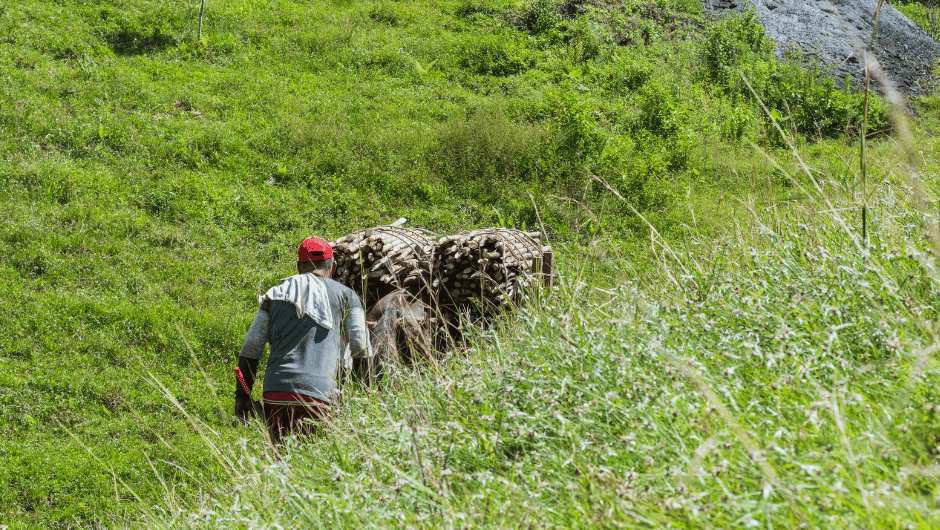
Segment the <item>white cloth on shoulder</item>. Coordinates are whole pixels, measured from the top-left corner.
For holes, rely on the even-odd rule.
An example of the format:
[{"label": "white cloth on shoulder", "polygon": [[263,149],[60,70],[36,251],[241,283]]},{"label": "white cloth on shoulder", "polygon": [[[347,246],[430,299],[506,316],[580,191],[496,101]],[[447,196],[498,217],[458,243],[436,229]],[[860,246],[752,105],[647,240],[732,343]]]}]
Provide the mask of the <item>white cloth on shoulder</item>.
[{"label": "white cloth on shoulder", "polygon": [[298,319],[308,316],[318,325],[327,329],[334,329],[333,314],[327,289],[323,279],[312,273],[305,273],[292,276],[285,279],[278,285],[269,289],[265,294],[259,297],[259,304],[266,300],[275,301],[283,301],[291,303],[295,306]]}]

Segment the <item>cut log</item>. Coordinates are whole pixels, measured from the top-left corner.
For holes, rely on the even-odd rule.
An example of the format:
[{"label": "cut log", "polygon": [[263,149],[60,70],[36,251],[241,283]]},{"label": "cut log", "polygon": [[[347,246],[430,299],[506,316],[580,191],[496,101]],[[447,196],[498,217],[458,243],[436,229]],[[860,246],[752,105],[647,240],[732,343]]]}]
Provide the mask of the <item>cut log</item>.
[{"label": "cut log", "polygon": [[416,297],[427,300],[431,299],[430,287],[436,235],[424,229],[395,226],[380,226],[346,235],[333,242],[336,271],[333,278],[353,289],[362,297],[367,308],[372,306],[377,300],[391,292],[403,288]]},{"label": "cut log", "polygon": [[527,232],[511,229],[482,229],[445,237],[439,239],[435,253],[437,260],[434,264],[434,283],[438,290],[438,298],[441,305],[462,314],[472,311],[483,312],[519,303],[532,294],[538,277],[544,285],[551,285],[553,275],[550,246],[542,244],[540,232]]}]

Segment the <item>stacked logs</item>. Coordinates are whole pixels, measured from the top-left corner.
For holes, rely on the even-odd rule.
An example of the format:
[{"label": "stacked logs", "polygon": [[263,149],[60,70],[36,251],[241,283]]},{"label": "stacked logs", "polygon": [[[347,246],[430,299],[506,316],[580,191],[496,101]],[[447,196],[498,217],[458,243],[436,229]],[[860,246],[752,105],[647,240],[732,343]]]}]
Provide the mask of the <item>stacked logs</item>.
[{"label": "stacked logs", "polygon": [[433,286],[441,306],[462,311],[468,309],[479,311],[497,310],[520,302],[537,286],[539,281],[550,287],[552,280],[552,253],[550,247],[542,245],[540,232],[525,232],[513,229],[482,229],[442,238],[438,241],[435,254]]},{"label": "stacked logs", "polygon": [[367,308],[392,291],[403,289],[422,299],[430,299],[430,287],[434,248],[434,235],[427,230],[394,226],[381,226],[347,235],[332,243],[336,265],[334,279],[354,289],[362,298]]}]

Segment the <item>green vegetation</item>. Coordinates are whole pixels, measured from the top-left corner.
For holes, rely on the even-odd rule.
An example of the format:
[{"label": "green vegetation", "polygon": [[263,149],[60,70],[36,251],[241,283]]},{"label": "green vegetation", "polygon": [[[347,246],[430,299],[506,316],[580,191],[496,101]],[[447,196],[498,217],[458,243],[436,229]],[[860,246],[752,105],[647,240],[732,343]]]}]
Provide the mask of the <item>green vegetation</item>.
[{"label": "green vegetation", "polygon": [[905,15],[920,26],[936,39],[940,38],[940,6],[930,0],[922,0],[918,1],[910,0],[901,2],[896,7]]},{"label": "green vegetation", "polygon": [[[931,336],[940,306],[935,260],[910,241],[925,241],[924,227],[908,199],[893,187],[873,200],[871,212],[877,221],[868,252],[842,215],[800,207],[775,209],[722,236],[673,247],[657,243],[644,250],[662,255],[660,266],[647,268],[616,286],[595,279],[635,271],[635,254],[593,253],[568,270],[556,296],[506,319],[504,327],[480,336],[470,349],[423,373],[400,373],[378,392],[354,392],[329,433],[293,451],[285,463],[244,459],[229,470],[233,483],[197,505],[173,504],[149,514],[148,524],[176,527],[340,526],[345,527],[592,527],[615,521],[642,527],[686,527],[935,528],[940,522],[936,468],[940,439],[940,374]],[[260,426],[246,453],[256,454],[262,447]]]},{"label": "green vegetation", "polygon": [[[0,275],[4,332],[0,337],[0,523],[19,527],[129,524],[253,526],[251,522],[385,524],[591,525],[610,517],[656,524],[731,526],[771,520],[819,525],[936,524],[929,504],[938,491],[924,471],[936,465],[936,369],[930,348],[937,290],[917,215],[912,215],[892,141],[871,145],[870,189],[860,190],[855,168],[862,97],[774,56],[752,17],[706,21],[698,1],[559,2],[482,0],[209,2],[201,41],[195,35],[198,2],[143,0],[24,2],[0,5]],[[376,393],[353,387],[331,433],[289,456],[289,467],[258,460],[232,462],[236,452],[262,453],[260,434],[231,426],[231,364],[253,310],[253,294],[292,270],[294,244],[310,232],[333,236],[400,217],[443,231],[493,224],[546,228],[560,252],[561,290],[435,367],[390,378]],[[861,252],[835,216],[858,228],[853,214],[863,194],[872,201],[872,249]],[[817,194],[782,145],[793,136],[825,190]],[[884,130],[887,112],[876,98],[868,132]],[[935,169],[936,141],[924,133],[921,158]],[[927,98],[921,104],[925,132],[933,129],[937,105]],[[282,474],[303,478],[301,489],[278,482]]]}]

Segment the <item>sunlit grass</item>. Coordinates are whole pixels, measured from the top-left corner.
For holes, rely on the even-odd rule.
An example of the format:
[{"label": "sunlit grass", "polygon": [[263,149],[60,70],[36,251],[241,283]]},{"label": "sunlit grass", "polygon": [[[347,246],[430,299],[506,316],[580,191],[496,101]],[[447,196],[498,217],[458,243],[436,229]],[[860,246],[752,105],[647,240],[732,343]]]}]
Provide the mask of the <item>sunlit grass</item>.
[{"label": "sunlit grass", "polygon": [[[856,94],[828,90],[826,83],[768,55],[753,24],[706,21],[696,0],[580,4],[584,11],[560,10],[557,1],[208,1],[202,41],[195,38],[198,1],[25,1],[0,4],[0,311],[0,525],[85,527],[139,520],[168,524],[285,520],[400,524],[467,521],[491,525],[592,524],[607,518],[676,522],[672,501],[714,512],[713,523],[742,525],[746,506],[796,515],[787,485],[795,472],[771,456],[747,471],[740,431],[761,451],[772,446],[766,425],[738,405],[782,377],[782,368],[737,367],[727,380],[706,360],[726,350],[714,328],[759,299],[728,284],[790,279],[769,265],[749,262],[750,247],[770,261],[801,236],[810,254],[848,252],[848,235],[830,227],[835,212],[857,229]],[[295,243],[312,232],[331,237],[400,217],[444,233],[487,224],[546,229],[558,252],[563,277],[558,291],[539,308],[527,309],[440,363],[440,371],[403,372],[376,393],[352,390],[331,434],[277,465],[266,460],[261,431],[239,429],[231,423],[232,362],[260,291],[292,270]],[[898,285],[881,300],[851,293],[828,261],[815,269],[791,256],[783,264],[828,278],[796,288],[846,298],[858,311],[838,317],[897,338],[898,352],[921,340],[932,308],[922,284],[919,218],[903,204],[908,163],[885,137],[869,145],[873,238],[892,241],[875,255],[914,256],[905,277],[885,259],[843,263],[870,284],[870,266]],[[748,71],[786,107],[791,90],[818,103],[786,132],[826,122],[828,139],[803,130],[794,142],[833,205],[812,191],[759,105],[732,82]],[[902,380],[884,375],[889,366],[910,367],[889,357],[881,338],[834,360],[860,366],[857,392],[871,409],[894,406]],[[860,476],[878,481],[900,468],[900,498],[919,504],[930,492],[912,452],[891,456],[912,439],[885,420],[883,431],[901,438]],[[913,155],[921,160],[927,205],[936,185],[936,103],[922,99]],[[723,450],[733,473],[727,507],[717,506],[726,486],[712,479],[671,479],[672,466],[705,465]],[[773,290],[767,317],[805,327],[839,325],[791,310]],[[777,411],[764,401],[781,398],[791,408],[823,394],[812,388],[771,389],[757,408]],[[866,345],[856,325],[837,329],[832,347],[810,333],[806,351],[830,356],[850,336]],[[849,401],[847,434],[855,459],[877,455],[858,440],[856,402]],[[826,467],[823,452],[813,454],[820,489],[835,488],[846,470]],[[703,388],[713,388],[729,414],[702,416]],[[261,504],[260,490],[302,505],[293,515]],[[859,496],[813,495],[856,510]],[[899,302],[918,309],[918,321],[889,314]],[[910,420],[910,433],[934,420],[925,413]],[[303,489],[268,478],[305,476]],[[911,400],[930,399],[915,380]],[[242,491],[237,510],[225,491]],[[769,337],[764,319],[755,337]],[[887,389],[880,403],[872,388]]]},{"label": "sunlit grass", "polygon": [[862,527],[932,527],[938,524],[938,488],[933,478],[940,449],[939,366],[935,351],[935,323],[940,307],[935,261],[924,236],[924,222],[903,188],[888,184],[872,198],[872,247],[861,253],[844,212],[856,210],[852,197],[831,197],[837,211],[788,206],[748,218],[749,223],[720,237],[669,250],[660,266],[637,277],[614,277],[598,281],[596,274],[607,267],[588,258],[565,261],[555,294],[506,318],[436,370],[400,372],[376,391],[353,390],[328,433],[294,448],[285,462],[271,463],[257,438],[243,449],[245,466],[228,485],[198,503],[171,504],[147,515],[146,525],[185,527],[302,526],[324,524],[347,526],[525,526]]}]

